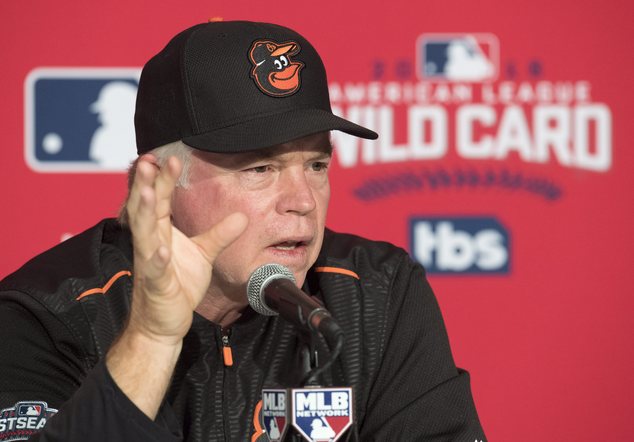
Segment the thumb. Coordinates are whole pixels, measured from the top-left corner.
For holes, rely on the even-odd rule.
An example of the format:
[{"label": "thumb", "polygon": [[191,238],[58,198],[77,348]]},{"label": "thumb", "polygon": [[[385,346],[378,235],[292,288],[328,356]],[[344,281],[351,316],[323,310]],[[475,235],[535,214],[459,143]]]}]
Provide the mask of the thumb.
[{"label": "thumb", "polygon": [[216,258],[223,250],[237,239],[245,230],[249,222],[246,215],[240,212],[236,212],[229,215],[205,232],[190,239],[199,247],[209,263],[213,265]]}]

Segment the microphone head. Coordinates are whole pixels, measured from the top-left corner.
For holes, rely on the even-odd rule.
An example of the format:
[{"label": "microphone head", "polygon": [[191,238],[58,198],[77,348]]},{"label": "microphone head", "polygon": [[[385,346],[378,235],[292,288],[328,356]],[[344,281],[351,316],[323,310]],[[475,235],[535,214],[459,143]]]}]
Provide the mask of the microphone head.
[{"label": "microphone head", "polygon": [[256,269],[250,276],[247,286],[247,295],[248,301],[252,309],[261,314],[271,316],[279,314],[267,306],[265,300],[264,290],[269,283],[273,280],[280,278],[288,279],[295,283],[295,279],[293,274],[287,267],[277,264],[266,264]]}]

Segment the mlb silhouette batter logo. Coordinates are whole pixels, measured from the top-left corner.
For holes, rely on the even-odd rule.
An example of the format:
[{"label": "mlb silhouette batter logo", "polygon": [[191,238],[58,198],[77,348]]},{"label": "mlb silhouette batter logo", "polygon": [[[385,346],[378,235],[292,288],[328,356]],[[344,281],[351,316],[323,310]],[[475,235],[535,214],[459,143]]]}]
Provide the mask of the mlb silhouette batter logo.
[{"label": "mlb silhouette batter logo", "polygon": [[492,34],[425,34],[419,37],[417,44],[417,71],[420,79],[469,82],[478,82],[494,80],[498,76],[499,64],[499,45],[496,36]]},{"label": "mlb silhouette batter logo", "polygon": [[292,389],[293,402],[292,407],[292,425],[307,441],[318,442],[333,442],[338,440],[353,423],[353,404],[351,388],[306,388],[306,389]]},{"label": "mlb silhouette batter logo", "polygon": [[18,410],[18,416],[39,416],[41,413],[43,407],[39,404],[30,404],[25,405],[21,405]]},{"label": "mlb silhouette batter logo", "polygon": [[136,147],[134,127],[134,109],[140,69],[90,68],[40,68],[32,71],[27,78],[25,88],[25,123],[26,161],[32,169],[45,172],[69,172],[76,171],[99,172],[124,172],[136,155]]}]

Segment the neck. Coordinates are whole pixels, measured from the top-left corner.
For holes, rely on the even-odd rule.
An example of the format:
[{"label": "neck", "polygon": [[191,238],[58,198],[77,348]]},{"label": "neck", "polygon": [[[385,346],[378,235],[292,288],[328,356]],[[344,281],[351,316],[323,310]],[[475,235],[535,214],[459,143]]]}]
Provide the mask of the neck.
[{"label": "neck", "polygon": [[219,325],[223,328],[228,328],[242,316],[243,312],[247,305],[246,300],[239,302],[233,300],[222,296],[213,296],[208,293],[203,299],[196,309],[196,312],[208,320]]}]

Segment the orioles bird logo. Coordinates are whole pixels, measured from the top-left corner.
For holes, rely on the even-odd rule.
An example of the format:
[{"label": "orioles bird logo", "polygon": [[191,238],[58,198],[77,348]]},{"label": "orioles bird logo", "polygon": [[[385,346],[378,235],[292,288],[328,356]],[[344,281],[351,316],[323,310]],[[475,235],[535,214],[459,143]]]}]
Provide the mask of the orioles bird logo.
[{"label": "orioles bird logo", "polygon": [[260,90],[269,95],[276,97],[282,97],[291,95],[298,91],[300,87],[300,72],[304,65],[303,63],[291,60],[291,56],[293,56],[300,52],[300,47],[297,43],[293,42],[278,43],[270,40],[257,40],[253,44],[249,52],[249,57],[254,67],[250,74]]}]

